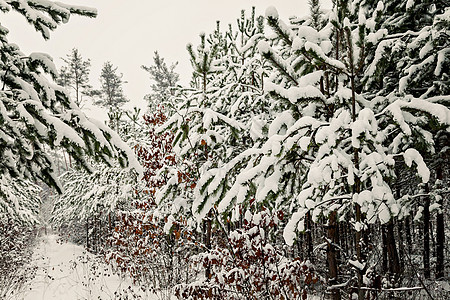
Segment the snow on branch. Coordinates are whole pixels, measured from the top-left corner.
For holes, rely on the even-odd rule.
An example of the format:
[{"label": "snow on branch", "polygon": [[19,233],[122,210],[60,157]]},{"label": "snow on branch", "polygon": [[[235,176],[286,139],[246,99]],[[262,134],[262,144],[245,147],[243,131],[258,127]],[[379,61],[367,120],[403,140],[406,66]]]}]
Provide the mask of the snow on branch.
[{"label": "snow on branch", "polygon": [[430,175],[430,171],[426,165],[423,159],[423,158],[417,150],[410,148],[404,152],[403,156],[405,160],[405,164],[409,167],[413,166],[412,165],[412,162],[415,162],[417,166],[418,174],[422,179],[422,183],[426,183],[429,181]]},{"label": "snow on branch", "polygon": [[40,32],[45,39],[49,39],[51,31],[57,28],[60,23],[67,23],[71,14],[76,14],[94,18],[97,14],[96,9],[80,6],[75,6],[53,1],[43,0],[1,0],[0,5],[0,10],[5,11],[9,11],[12,9],[20,13],[34,26],[36,30]]}]

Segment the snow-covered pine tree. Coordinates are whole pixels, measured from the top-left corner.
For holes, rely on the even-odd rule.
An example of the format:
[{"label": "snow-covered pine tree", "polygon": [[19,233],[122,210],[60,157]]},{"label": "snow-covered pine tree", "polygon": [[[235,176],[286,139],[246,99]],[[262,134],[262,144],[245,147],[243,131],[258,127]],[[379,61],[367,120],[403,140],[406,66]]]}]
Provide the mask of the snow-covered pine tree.
[{"label": "snow-covered pine tree", "polygon": [[137,180],[135,174],[117,165],[112,167],[102,163],[94,163],[95,171],[90,173],[80,169],[71,169],[62,175],[61,180],[65,191],[55,199],[51,221],[54,226],[60,229],[62,234],[69,237],[72,241],[81,244],[85,242],[87,249],[96,252],[102,251],[106,244],[107,239],[113,232],[114,226],[114,221],[118,210],[128,208],[134,196],[134,191]]},{"label": "snow-covered pine tree", "polygon": [[[329,23],[317,33],[304,25],[293,30],[280,21],[276,12],[268,10],[268,20],[283,41],[285,46],[279,52],[260,42],[260,49],[279,70],[283,79],[272,78],[274,84],[267,84],[265,89],[284,101],[285,105],[293,110],[291,124],[282,123],[279,127],[287,136],[279,142],[266,146],[285,162],[293,154],[300,159],[298,164],[308,168],[306,178],[298,182],[302,185],[299,194],[291,198],[297,200],[291,203],[295,206],[300,204],[304,208],[295,212],[285,231],[287,242],[292,236],[292,226],[298,223],[303,230],[303,224],[296,221],[305,218],[307,212],[311,213],[313,221],[318,221],[320,216],[329,216],[329,249],[337,240],[331,239],[336,233],[338,221],[350,220],[355,230],[356,247],[353,252],[356,261],[350,256],[348,261],[355,269],[358,279],[358,297],[363,298],[361,288],[366,271],[372,268],[369,263],[361,260],[369,259],[362,249],[363,237],[361,233],[367,225],[375,222],[386,223],[394,217],[402,214],[399,199],[395,199],[392,192],[395,162],[394,157],[401,156],[410,167],[413,161],[417,164],[417,174],[424,183],[428,182],[429,171],[418,151],[420,146],[410,132],[418,123],[406,115],[408,111],[415,110],[427,113],[432,123],[441,128],[448,128],[448,110],[445,106],[414,99],[408,95],[391,95],[390,101],[396,101],[382,109],[375,104],[382,99],[375,97],[380,90],[363,89],[364,75],[372,71],[373,63],[380,54],[374,50],[382,44],[386,32],[378,22],[383,11],[383,5],[374,6],[365,2],[349,2],[343,1],[338,3],[327,17]],[[398,133],[405,140],[396,139],[402,146],[393,150],[392,132]],[[308,78],[316,73],[316,89],[321,93],[314,93]],[[328,256],[328,263],[335,268],[329,277],[338,273],[335,258]],[[417,125],[418,136],[431,136]],[[303,106],[300,101],[309,96],[309,100]],[[285,183],[288,177],[278,174],[276,178],[283,178]],[[326,78],[324,70],[333,75]],[[311,90],[302,89],[302,83]],[[384,131],[387,123],[390,130]],[[340,298],[336,292],[333,297]]]},{"label": "snow-covered pine tree", "polygon": [[[241,127],[231,127],[229,131],[221,131],[223,139],[219,142],[222,149],[220,159],[215,164],[211,164],[201,175],[198,188],[200,194],[197,198],[196,210],[206,203],[214,199],[212,203],[220,201],[221,190],[206,188],[214,177],[214,186],[227,190],[227,179],[221,171],[223,165],[264,137],[262,130],[263,125],[271,116],[267,109],[269,103],[262,91],[263,83],[263,77],[266,73],[268,67],[264,65],[256,47],[258,41],[264,38],[262,22],[262,17],[256,17],[254,7],[249,18],[242,9],[241,16],[237,21],[237,31],[230,25],[222,44],[227,46],[221,47],[221,59],[226,71],[217,74],[216,79],[217,83],[210,96],[214,100],[209,107],[212,111],[222,114]],[[213,121],[209,129],[217,131]]]},{"label": "snow-covered pine tree", "polygon": [[213,109],[233,119],[242,123],[248,130],[240,131],[238,140],[234,144],[232,140],[227,140],[228,148],[233,149],[227,157],[227,161],[244,149],[249,147],[256,140],[262,137],[261,126],[265,121],[258,119],[267,106],[267,101],[263,96],[262,90],[263,84],[263,78],[266,74],[268,68],[263,63],[256,46],[259,41],[264,38],[263,29],[263,16],[255,16],[255,8],[253,6],[250,17],[246,16],[245,10],[241,10],[241,16],[237,21],[236,31],[230,24],[226,36],[227,46],[222,59],[227,71],[218,75],[224,78],[220,81],[224,84],[214,93],[214,97],[218,100],[212,105]]},{"label": "snow-covered pine tree", "polygon": [[[273,95],[279,115],[269,126],[268,140],[262,147],[254,150],[247,169],[240,174],[224,199],[254,195],[257,201],[271,201],[277,205],[289,204],[293,215],[285,230],[285,239],[290,245],[295,239],[294,229],[298,226],[303,231],[303,221],[308,212],[317,223],[324,217],[329,217],[328,261],[330,269],[330,278],[336,280],[338,276],[335,249],[338,222],[346,220],[353,224],[356,246],[348,260],[354,269],[359,297],[363,297],[363,277],[369,268],[363,248],[362,231],[375,222],[386,223],[400,211],[388,183],[393,176],[394,158],[383,144],[384,136],[378,131],[379,126],[375,111],[362,93],[360,79],[367,65],[365,52],[369,37],[374,41],[372,33],[380,35],[374,26],[365,26],[376,22],[380,8],[361,3],[351,3],[343,1],[326,16],[327,24],[318,31],[305,23],[300,23],[292,29],[279,19],[274,8],[267,11],[268,21],[280,38],[273,48],[265,41],[259,43],[260,52],[278,69],[265,83],[265,90]],[[222,169],[225,175],[232,168],[231,164]],[[211,183],[208,187],[213,191],[218,187]],[[337,290],[332,297],[341,298]],[[403,155],[408,158],[412,149]],[[248,189],[248,185],[253,186],[254,190]]]},{"label": "snow-covered pine tree", "polygon": [[120,128],[120,134],[123,139],[130,145],[137,145],[143,138],[143,133],[141,129],[143,125],[141,121],[142,118],[141,109],[137,107],[133,107],[133,110],[125,110],[125,114],[128,119],[126,119]]},{"label": "snow-covered pine tree", "polygon": [[150,79],[154,82],[151,86],[152,92],[146,95],[145,98],[148,102],[149,111],[154,111],[161,105],[169,109],[173,109],[172,104],[170,100],[175,94],[175,89],[179,80],[179,74],[174,71],[178,63],[174,63],[169,66],[167,64],[157,51],[155,51],[153,59],[153,65],[149,66],[141,66],[142,69],[149,73]]},{"label": "snow-covered pine tree", "polygon": [[[263,37],[262,30],[262,18],[256,18],[254,8],[249,19],[242,10],[241,18],[237,20],[238,29],[235,33],[231,25],[225,34],[221,33],[219,27],[206,39],[213,49],[217,48],[218,57],[214,63],[221,63],[221,72],[217,72],[206,84],[206,93],[192,92],[193,96],[201,99],[196,104],[189,99],[183,103],[191,105],[191,116],[199,115],[195,119],[189,116],[190,124],[200,123],[204,130],[190,130],[184,139],[181,135],[181,131],[179,131],[180,140],[192,139],[192,146],[185,142],[187,146],[202,151],[207,150],[209,157],[207,164],[201,164],[200,176],[206,176],[202,186],[214,176],[209,170],[220,170],[223,163],[231,159],[255,140],[262,137],[261,129],[263,121],[252,116],[260,116],[266,107],[262,95],[262,77],[264,72],[261,60],[256,48],[257,42]],[[197,196],[194,211],[201,211],[206,202],[210,202],[207,198],[212,195],[202,188],[201,195]],[[203,64],[196,62],[197,67],[196,77],[206,74],[199,67]],[[165,126],[181,119],[175,116]],[[204,46],[203,37],[199,48],[201,53]],[[198,56],[191,52],[192,59]],[[204,82],[204,79],[197,82]]]},{"label": "snow-covered pine tree", "polygon": [[[162,128],[167,128],[171,124],[178,122],[175,142],[182,148],[181,153],[188,153],[189,149],[199,152],[192,157],[198,162],[198,176],[207,176],[202,184],[209,183],[215,171],[219,171],[223,163],[233,158],[255,140],[262,137],[261,126],[262,120],[251,117],[255,115],[261,116],[266,107],[262,95],[262,86],[263,66],[255,45],[263,36],[262,18],[256,18],[254,8],[250,17],[246,17],[243,10],[241,14],[241,18],[237,20],[238,29],[235,33],[231,25],[226,33],[220,32],[219,21],[214,32],[206,38],[202,34],[198,54],[189,46],[195,72],[194,78],[200,78],[194,86],[204,82],[207,77],[206,85],[201,86],[202,91],[193,91],[183,105],[190,105],[189,114],[183,117],[175,116]],[[193,210],[194,215],[201,212],[205,204],[209,205],[215,202],[210,200],[219,196],[220,192],[211,195],[203,187],[195,189],[197,194]],[[215,71],[215,75],[208,75],[209,71],[203,70],[204,65],[213,64],[207,69]],[[183,120],[189,120],[189,125],[183,134],[182,127]],[[206,42],[210,45],[211,49],[208,55],[204,55]],[[199,155],[209,154],[203,161],[199,161]],[[210,58],[212,52],[217,52],[215,61]],[[218,63],[222,64],[219,69],[213,65]],[[220,186],[225,183],[222,176]],[[202,219],[199,214],[197,222]],[[248,124],[242,124],[240,120]]]},{"label": "snow-covered pine tree", "polygon": [[[367,89],[378,89],[376,103],[391,115],[395,115],[401,124],[407,124],[406,131],[393,132],[390,123],[386,122],[386,131],[390,133],[391,152],[396,153],[404,151],[410,146],[417,148],[431,170],[430,182],[425,185],[429,195],[421,199],[415,195],[423,192],[409,184],[405,185],[399,175],[397,180],[398,198],[403,196],[402,209],[398,223],[404,224],[409,233],[409,223],[414,219],[423,221],[423,267],[425,277],[430,277],[430,223],[430,207],[440,207],[436,212],[438,244],[436,271],[438,277],[442,277],[444,256],[443,248],[445,223],[441,209],[445,207],[441,197],[442,189],[438,192],[429,188],[434,186],[433,180],[441,174],[448,158],[448,129],[449,121],[448,112],[449,76],[448,72],[450,55],[448,36],[449,28],[449,5],[447,1],[384,1],[384,12],[380,15],[381,23],[380,32],[385,31],[382,41],[377,45],[374,58],[364,76]],[[397,173],[405,175],[406,160],[396,160]],[[416,219],[412,214],[417,212]],[[400,259],[406,260],[405,256]]]},{"label": "snow-covered pine tree", "polygon": [[321,28],[322,26],[322,14],[320,5],[319,0],[309,0],[308,5],[309,3],[310,11],[310,17],[311,21],[310,25],[311,27],[316,29],[317,30]]},{"label": "snow-covered pine tree", "polygon": [[71,88],[75,93],[75,104],[80,107],[83,101],[82,97],[89,94],[92,87],[89,83],[90,63],[90,59],[84,60],[77,48],[73,48],[70,54],[67,55],[66,58],[62,58],[66,65],[61,68],[57,79],[57,83],[62,86],[67,88]]},{"label": "snow-covered pine tree", "polygon": [[[194,190],[195,196],[193,204],[186,206],[195,217],[194,221],[198,224],[207,219],[207,228],[212,217],[215,230],[221,232],[215,241],[220,249],[220,239],[227,238],[224,225],[241,227],[237,224],[243,220],[239,215],[239,211],[246,208],[239,205],[223,205],[218,212],[215,206],[222,201],[223,192],[228,190],[233,182],[235,173],[226,174],[223,169],[224,164],[230,161],[238,154],[264,138],[262,118],[275,117],[267,111],[268,99],[262,90],[262,77],[270,66],[264,65],[256,46],[259,40],[264,38],[262,30],[262,18],[256,18],[254,9],[249,19],[243,11],[238,22],[238,30],[234,34],[231,25],[224,38],[217,27],[213,34],[209,36],[208,41],[220,45],[219,52],[219,59],[225,67],[223,72],[217,73],[214,78],[208,86],[207,100],[203,106],[212,112],[219,113],[218,121],[208,121],[208,131],[220,132],[224,139],[214,140],[215,146],[210,148],[211,143],[204,143],[208,150],[214,151],[200,169],[200,178]],[[207,278],[200,286],[198,282],[181,287],[179,291],[184,296],[204,290],[209,290],[221,273],[215,274],[207,273],[213,278],[210,283]],[[241,127],[230,131],[224,130],[223,121],[230,123],[242,119]],[[251,209],[247,202],[248,208],[256,214],[264,207],[255,204]],[[209,252],[205,252],[196,257],[205,258],[205,265],[209,265]],[[236,170],[240,170],[245,167],[245,163],[234,165]],[[194,137],[195,131],[191,131],[186,134],[188,138]],[[257,268],[250,271],[252,276],[257,274]],[[218,293],[229,293],[226,287]],[[245,254],[245,259],[251,256],[250,252]],[[205,119],[197,119],[201,121],[205,124]],[[225,117],[230,120],[219,120]],[[216,249],[214,244],[211,249]]]},{"label": "snow-covered pine tree", "polygon": [[100,99],[95,102],[97,104],[109,109],[108,115],[109,117],[110,126],[114,128],[118,131],[120,124],[119,124],[123,113],[120,108],[122,105],[128,101],[123,92],[123,88],[122,86],[124,83],[122,79],[123,74],[117,74],[118,67],[114,67],[114,65],[109,61],[105,62],[101,71],[100,80],[101,84],[100,95]]},{"label": "snow-covered pine tree", "polygon": [[27,226],[32,226],[38,223],[38,215],[41,202],[40,197],[40,193],[42,190],[39,186],[27,180],[22,180],[15,178],[11,178],[9,174],[0,174],[0,224],[4,224],[10,220],[14,220],[14,221]]},{"label": "snow-covered pine tree", "polygon": [[[96,158],[112,163],[111,157],[117,157],[122,165],[129,165],[140,170],[132,152],[111,129],[104,125],[88,118],[83,114],[65,90],[46,78],[45,73],[56,79],[57,71],[51,59],[48,55],[40,53],[24,54],[20,51],[17,45],[9,43],[6,37],[8,32],[5,27],[1,27],[0,33],[1,49],[0,72],[3,89],[0,93],[0,123],[1,127],[0,144],[0,173],[8,173],[14,177],[39,179],[61,191],[61,186],[55,174],[55,168],[51,159],[43,145],[48,145],[52,148],[62,146],[79,163],[89,169],[89,165],[85,159],[85,155],[90,155]],[[71,14],[83,15],[92,17],[96,15],[96,10],[49,1],[2,1],[0,5],[0,9],[5,12],[16,11],[23,15],[47,40],[50,36],[50,31],[56,28],[59,24],[67,22]]]},{"label": "snow-covered pine tree", "polygon": [[28,281],[34,278],[36,269],[31,262],[34,247],[38,212],[41,201],[40,196],[41,188],[29,181],[10,177],[9,174],[0,174],[0,237],[1,241],[0,246],[0,297],[3,299],[9,299],[25,288]]},{"label": "snow-covered pine tree", "polygon": [[[161,127],[156,131],[160,133],[166,130],[175,130],[175,152],[180,159],[188,164],[177,164],[178,167],[183,167],[187,169],[165,170],[170,178],[167,185],[163,190],[159,191],[158,199],[164,198],[168,200],[169,195],[177,200],[173,204],[180,209],[177,203],[184,203],[184,209],[186,214],[190,214],[190,207],[193,199],[192,190],[201,170],[200,169],[209,159],[212,156],[214,147],[222,140],[221,131],[214,131],[209,129],[212,122],[226,122],[227,118],[219,114],[208,108],[213,99],[210,97],[213,75],[219,71],[217,64],[216,57],[220,45],[211,45],[211,48],[207,47],[205,34],[201,32],[200,37],[201,42],[196,52],[190,43],[187,47],[188,51],[191,57],[191,62],[194,69],[192,85],[192,88],[184,90],[180,94],[184,99],[175,101],[179,102],[176,113]],[[191,183],[192,189],[185,189],[186,181]],[[179,180],[182,176],[186,180]],[[224,118],[226,121],[223,121],[220,117]]]}]

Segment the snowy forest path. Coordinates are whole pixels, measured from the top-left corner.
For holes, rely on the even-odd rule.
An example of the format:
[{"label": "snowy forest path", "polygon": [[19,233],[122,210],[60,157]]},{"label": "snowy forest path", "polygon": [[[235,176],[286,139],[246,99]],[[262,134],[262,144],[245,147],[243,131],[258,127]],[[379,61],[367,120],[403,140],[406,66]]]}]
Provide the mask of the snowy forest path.
[{"label": "snowy forest path", "polygon": [[113,273],[110,267],[102,262],[92,254],[86,252],[84,248],[69,242],[62,241],[58,235],[50,234],[42,237],[35,250],[33,256],[33,263],[37,268],[37,272],[35,277],[26,287],[21,294],[16,296],[16,299],[35,300],[49,300],[56,299],[60,300],[97,299],[115,299],[129,289],[130,284],[128,280],[123,279]]}]

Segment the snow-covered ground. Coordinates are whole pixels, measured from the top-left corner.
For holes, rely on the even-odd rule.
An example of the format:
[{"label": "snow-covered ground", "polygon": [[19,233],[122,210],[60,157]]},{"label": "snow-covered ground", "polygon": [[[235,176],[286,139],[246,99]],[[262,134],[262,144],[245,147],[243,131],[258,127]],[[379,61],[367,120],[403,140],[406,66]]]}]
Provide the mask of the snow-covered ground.
[{"label": "snow-covered ground", "polygon": [[[49,300],[108,299],[125,299],[125,291],[130,296],[131,293],[138,293],[141,299],[159,299],[154,295],[145,294],[126,280],[112,273],[108,266],[95,259],[93,255],[87,254],[84,248],[70,243],[59,241],[58,235],[49,235],[43,237],[36,249],[34,253],[33,259],[38,268],[36,277],[33,281],[29,282],[25,289],[18,295],[16,295],[15,299],[36,300]],[[134,299],[134,296],[127,299]]]},{"label": "snow-covered ground", "polygon": [[[61,241],[58,235],[44,235],[34,251],[33,260],[33,264],[37,266],[37,273],[35,278],[24,287],[20,293],[8,298],[8,300],[58,300],[129,299],[158,300],[165,299],[166,297],[144,292],[129,281],[113,273],[108,265],[100,261],[91,254],[86,252],[84,248],[75,244]],[[322,298],[314,296],[309,296],[308,299],[317,300]],[[172,300],[177,298],[172,295]]]}]

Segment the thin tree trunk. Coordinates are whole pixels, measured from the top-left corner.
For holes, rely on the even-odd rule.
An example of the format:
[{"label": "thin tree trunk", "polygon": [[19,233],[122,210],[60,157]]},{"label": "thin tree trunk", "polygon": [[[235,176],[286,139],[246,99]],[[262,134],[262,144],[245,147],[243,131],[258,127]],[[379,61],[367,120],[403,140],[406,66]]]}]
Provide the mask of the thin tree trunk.
[{"label": "thin tree trunk", "polygon": [[[437,214],[436,219],[436,268],[435,279],[443,279],[445,274],[444,256],[445,234],[445,226],[443,200],[441,196],[437,202],[440,206],[440,209]],[[441,166],[438,166],[436,173],[437,181],[438,179],[441,183],[443,179],[443,171]]]},{"label": "thin tree trunk", "polygon": [[322,94],[325,94],[324,83],[324,79],[322,76],[320,79],[320,90]]},{"label": "thin tree trunk", "polygon": [[76,83],[75,81],[76,87],[75,86],[76,96],[76,105],[79,106],[80,106],[79,95],[79,81],[77,77],[76,79]]},{"label": "thin tree trunk", "polygon": [[111,212],[109,212],[108,215],[108,225],[110,233],[112,233],[112,227],[111,216]]},{"label": "thin tree trunk", "polygon": [[205,71],[203,74],[203,88],[204,96],[206,99],[206,91],[207,79],[207,75]]},{"label": "thin tree trunk", "polygon": [[412,250],[412,246],[411,229],[410,222],[410,218],[409,216],[405,218],[405,225],[406,237],[406,241],[408,249],[408,251],[411,255]]},{"label": "thin tree trunk", "polygon": [[387,246],[387,238],[386,227],[385,225],[381,225],[381,229],[382,245],[382,272],[385,273],[388,271],[388,265],[387,254],[388,253]]},{"label": "thin tree trunk", "polygon": [[394,276],[395,280],[398,280],[400,275],[401,270],[400,265],[399,258],[396,246],[395,240],[394,229],[394,225],[392,221],[392,220],[387,223],[386,227],[387,231],[386,239],[387,243],[387,250],[389,261],[389,270]]},{"label": "thin tree trunk", "polygon": [[313,253],[313,249],[312,230],[312,221],[310,212],[309,211],[306,215],[306,229],[307,227],[306,235],[307,257],[312,263],[314,262]]},{"label": "thin tree trunk", "polygon": [[297,249],[298,253],[297,253],[296,257],[299,257],[302,262],[304,260],[302,247],[303,243],[303,235],[299,235],[299,237],[296,244],[297,244]]},{"label": "thin tree trunk", "polygon": [[60,163],[60,160],[58,156],[57,150],[55,149],[54,151],[54,155],[57,162],[58,177],[59,176],[61,175]]},{"label": "thin tree trunk", "polygon": [[345,222],[343,222],[339,224],[340,228],[340,236],[339,234],[340,240],[340,244],[341,250],[345,252],[346,253],[348,248],[347,245],[347,232],[345,226]]},{"label": "thin tree trunk", "polygon": [[[205,242],[206,248],[208,249],[208,253],[211,249],[211,238],[212,220],[212,216],[210,211],[208,214],[208,216],[206,221],[206,229]],[[205,272],[205,276],[208,282],[211,276],[211,265],[209,261],[208,263]]]},{"label": "thin tree trunk", "polygon": [[[430,200],[429,196],[425,196],[424,202],[423,219],[423,259],[424,277],[428,279],[430,278],[430,229],[429,225],[430,221],[430,209],[429,211],[430,204]],[[426,184],[425,187],[425,193],[429,192],[428,184]]]},{"label": "thin tree trunk", "polygon": [[[338,212],[334,211],[329,215],[328,232],[327,257],[329,270],[329,285],[333,286],[334,285],[338,284],[338,269],[337,256],[336,254],[337,250],[335,246],[338,242],[337,229],[337,213]],[[340,290],[337,288],[331,290],[331,300],[341,300]]]},{"label": "thin tree trunk", "polygon": [[[336,29],[336,49],[335,56],[336,60],[339,60],[339,51],[340,37],[340,33],[341,35],[340,29]],[[335,74],[335,92],[337,92],[339,84],[339,78],[338,74]]]},{"label": "thin tree trunk", "polygon": [[[403,222],[400,220],[397,221],[398,228],[399,244],[399,252],[397,252],[395,241],[394,230],[394,224],[391,219],[387,226],[388,228],[388,238],[389,238],[388,242],[390,245],[388,250],[390,253],[390,257],[391,265],[390,270],[395,276],[395,283],[400,278],[400,274],[403,269],[403,253],[404,249],[403,244]],[[400,176],[399,171],[401,170],[396,169],[395,174],[397,179],[395,183],[395,195],[396,199],[401,199],[401,192],[399,180]]]},{"label": "thin tree trunk", "polygon": [[354,248],[354,241],[352,229],[352,225],[350,224],[346,224],[347,238],[348,247],[347,252],[347,257],[350,257],[352,252]]},{"label": "thin tree trunk", "polygon": [[404,231],[403,220],[397,220],[397,224],[399,243],[399,252],[398,250],[399,255],[400,267],[403,272],[404,269],[404,255],[405,257],[404,250],[405,252],[404,245]]},{"label": "thin tree trunk", "polygon": [[68,170],[68,166],[66,157],[65,153],[66,154],[65,150],[61,150],[63,151],[63,155],[66,168],[66,172]]}]

